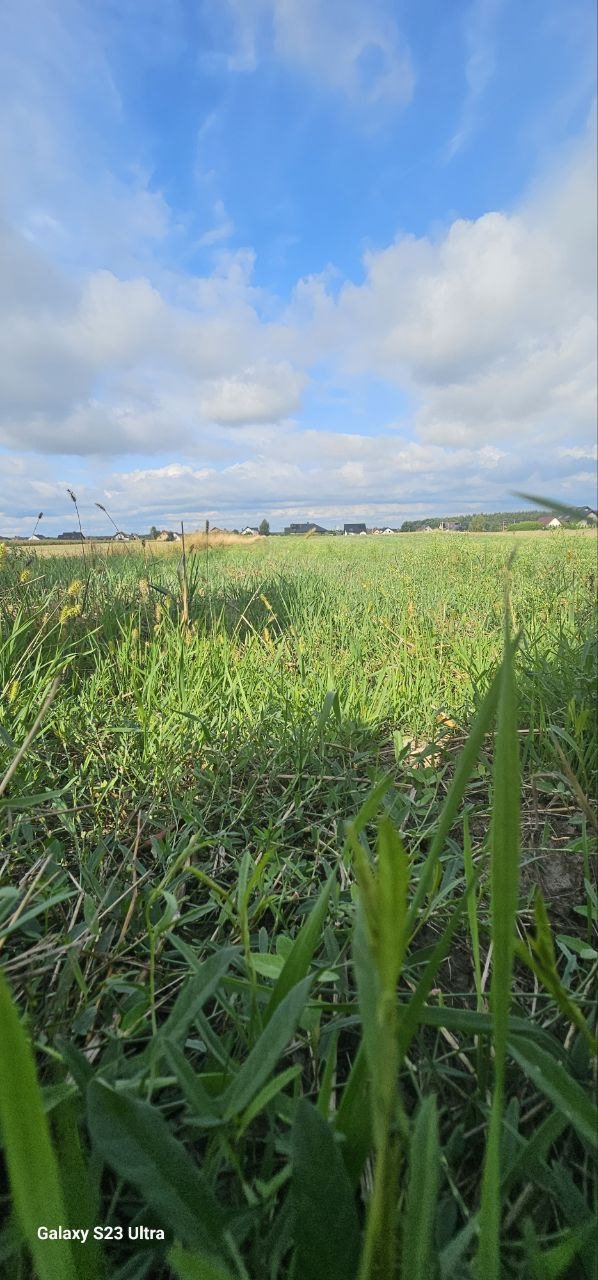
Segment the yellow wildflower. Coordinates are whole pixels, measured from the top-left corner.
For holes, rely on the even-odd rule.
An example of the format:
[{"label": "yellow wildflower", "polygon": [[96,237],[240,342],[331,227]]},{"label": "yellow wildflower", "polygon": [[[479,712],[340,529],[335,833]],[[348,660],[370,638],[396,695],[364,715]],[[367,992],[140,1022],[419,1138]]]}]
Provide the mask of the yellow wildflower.
[{"label": "yellow wildflower", "polygon": [[9,704],[14,703],[18,694],[19,688],[19,681],[15,679],[11,683],[8,690],[8,700]]},{"label": "yellow wildflower", "polygon": [[78,595],[83,588],[83,582],[77,579],[73,579],[67,588],[67,595],[72,597]]},{"label": "yellow wildflower", "polygon": [[141,578],[138,584],[138,588],[139,596],[143,599],[147,598],[149,594],[149,583],[147,578]]},{"label": "yellow wildflower", "polygon": [[82,606],[80,602],[77,602],[71,605],[65,604],[62,608],[59,615],[59,621],[60,625],[64,625],[69,620],[67,619],[80,616],[82,612]]},{"label": "yellow wildflower", "polygon": [[31,571],[28,569],[23,569],[19,575],[19,583],[25,583],[29,581],[31,577]]}]

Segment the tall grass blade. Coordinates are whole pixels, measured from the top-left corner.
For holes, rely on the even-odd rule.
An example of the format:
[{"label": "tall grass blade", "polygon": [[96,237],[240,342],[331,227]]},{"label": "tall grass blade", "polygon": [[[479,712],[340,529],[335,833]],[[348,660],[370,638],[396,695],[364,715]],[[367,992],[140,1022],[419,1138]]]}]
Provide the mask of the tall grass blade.
[{"label": "tall grass blade", "polygon": [[309,994],[312,978],[305,978],[286,995],[261,1034],[222,1099],[222,1106],[226,1119],[231,1119],[246,1109],[259,1091],[294,1034]]},{"label": "tall grass blade", "polygon": [[501,1191],[500,1148],[516,916],[519,890],[520,780],[516,698],[512,648],[509,631],[509,603],[506,599],[504,653],[500,676],[494,770],[494,788],[491,837],[492,847],[491,918],[493,948],[493,968],[491,992],[491,1005],[495,1059],[494,1066],[494,1087],[481,1192],[480,1234],[476,1265],[478,1280],[500,1280],[500,1243]]},{"label": "tall grass blade", "polygon": [[422,1103],[413,1128],[410,1147],[409,1178],[406,1204],[403,1217],[404,1226],[402,1259],[403,1275],[411,1280],[433,1280],[435,1273],[433,1234],[436,1214],[440,1167],[440,1156],[436,1100],[434,1095],[430,1095]]},{"label": "tall grass blade", "polygon": [[492,721],[501,687],[502,675],[500,669],[494,677],[480,707],[456,766],[454,776],[436,824],[429,851],[419,872],[417,886],[409,908],[406,928],[408,937],[412,935],[419,912],[431,886],[433,876],[447,837],[455,820],[468,781],[472,773],[486,734]]},{"label": "tall grass blade", "polygon": [[598,1145],[598,1109],[579,1084],[562,1064],[536,1044],[521,1037],[512,1037],[509,1046],[511,1055],[536,1086],[565,1117],[574,1129],[595,1149]]},{"label": "tall grass blade", "polygon": [[332,873],[323,888],[310,914],[296,936],[274,988],[264,1016],[265,1024],[269,1021],[281,1002],[293,987],[307,976],[310,964],[321,936],[331,891],[335,878],[335,873]]},{"label": "tall grass blade", "polygon": [[103,1280],[106,1275],[105,1261],[101,1243],[94,1238],[94,1226],[100,1222],[99,1185],[92,1185],[92,1172],[91,1165],[82,1148],[77,1118],[77,1106],[74,1098],[68,1098],[55,1109],[53,1116],[56,1155],[60,1170],[67,1216],[66,1221],[69,1227],[87,1228],[89,1233],[86,1242],[73,1241],[71,1247],[78,1280]]},{"label": "tall grass blade", "polygon": [[32,1050],[4,978],[0,971],[0,1126],[9,1181],[17,1217],[33,1259],[38,1280],[77,1280],[70,1242],[61,1240],[45,1242],[38,1239],[38,1227],[45,1225],[54,1228],[67,1223],[67,1213],[56,1159],[52,1146],[48,1124],[37,1079]]}]

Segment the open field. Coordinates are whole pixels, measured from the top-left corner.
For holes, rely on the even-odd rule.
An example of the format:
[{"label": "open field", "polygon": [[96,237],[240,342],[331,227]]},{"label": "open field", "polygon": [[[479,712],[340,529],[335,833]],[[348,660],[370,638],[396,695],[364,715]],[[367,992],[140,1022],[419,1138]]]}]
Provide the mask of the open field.
[{"label": "open field", "polygon": [[[12,544],[17,550],[40,557],[85,557],[92,558],[103,555],[142,555],[147,558],[172,553],[180,543],[176,543],[151,539],[124,541],[113,539],[101,540],[91,537],[83,542],[46,539],[37,543],[24,543]],[[224,531],[216,533],[211,533],[207,539],[211,547],[230,546],[241,543],[250,544],[260,541],[259,536],[243,535]],[[192,532],[185,537],[188,549],[199,546],[205,547],[206,537],[203,532]]]},{"label": "open field", "polygon": [[[596,538],[585,533],[250,540],[198,546],[182,569],[180,544],[142,551],[109,543],[110,556],[11,550],[0,562],[0,776],[8,770],[55,682],[43,723],[0,794],[0,959],[15,1002],[0,988],[0,1016],[11,1051],[0,1050],[0,1109],[13,1194],[31,1204],[36,1161],[67,1223],[113,1225],[116,1235],[102,1245],[60,1243],[59,1270],[43,1272],[49,1246],[36,1245],[36,1273],[10,1211],[9,1184],[4,1183],[0,1260],[13,1276],[204,1277],[219,1280],[368,1280],[593,1277],[595,938],[596,653],[595,630]],[[61,1180],[56,1176],[15,1006],[30,1034]],[[166,1238],[130,1243],[126,1232],[138,1225],[165,1230]]]}]

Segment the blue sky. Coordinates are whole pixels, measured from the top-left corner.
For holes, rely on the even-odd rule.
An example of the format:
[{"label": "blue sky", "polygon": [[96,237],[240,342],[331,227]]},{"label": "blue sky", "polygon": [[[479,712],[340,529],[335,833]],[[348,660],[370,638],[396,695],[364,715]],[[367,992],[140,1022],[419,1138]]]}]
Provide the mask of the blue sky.
[{"label": "blue sky", "polygon": [[65,486],[76,487],[88,530],[101,531],[100,500],[123,527],[253,523],[265,514],[276,529],[296,517],[335,525],[349,518],[391,523],[416,516],[518,506],[512,492],[522,488],[581,503],[595,499],[595,17],[591,0],[429,0],[176,0],[7,0],[0,23],[0,533],[26,532],[40,509],[47,534],[73,523]]}]

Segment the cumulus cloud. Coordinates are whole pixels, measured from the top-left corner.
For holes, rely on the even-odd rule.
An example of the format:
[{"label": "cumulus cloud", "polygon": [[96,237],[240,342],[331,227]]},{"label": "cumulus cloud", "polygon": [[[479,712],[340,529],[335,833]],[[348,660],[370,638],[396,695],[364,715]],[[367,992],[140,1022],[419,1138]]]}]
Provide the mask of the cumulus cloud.
[{"label": "cumulus cloud", "polygon": [[301,392],[306,379],[288,363],[263,367],[263,371],[251,367],[238,376],[214,382],[200,402],[200,410],[205,417],[219,423],[240,424],[277,421],[289,415],[300,407]]},{"label": "cumulus cloud", "polygon": [[306,280],[297,288],[293,313],[308,349],[334,348],[344,370],[373,373],[410,390],[418,406],[414,423],[423,440],[440,443],[499,442],[525,433],[543,441],[569,433],[595,431],[596,308],[595,304],[596,224],[596,190],[593,136],[588,138],[546,185],[512,213],[491,212],[473,221],[457,219],[437,238],[399,235],[392,245],[365,255],[363,283],[347,282],[335,296],[322,279]]},{"label": "cumulus cloud", "polygon": [[[236,428],[223,428],[209,461],[166,461],[114,470],[99,461],[92,480],[77,481],[76,488],[86,529],[91,532],[105,529],[94,502],[104,502],[121,526],[141,530],[153,523],[172,525],[182,520],[191,528],[201,527],[205,519],[233,528],[265,512],[277,526],[297,518],[322,520],[332,526],[352,517],[376,523],[383,519],[394,525],[407,518],[437,511],[458,513],[505,505],[505,494],[517,488],[553,493],[556,480],[565,495],[590,482],[592,473],[580,468],[580,457],[560,457],[545,451],[540,457],[524,445],[504,452],[492,446],[473,447],[420,443],[395,433],[367,435],[306,430],[289,425],[284,432],[272,427],[248,427],[240,460],[227,446],[239,437]],[[63,529],[70,513],[65,484],[73,481],[63,460],[56,462],[53,479],[41,475],[39,467],[13,455],[0,502],[0,531],[28,532],[31,512],[44,509],[46,531]]]},{"label": "cumulus cloud", "polygon": [[198,446],[210,423],[277,422],[299,408],[306,375],[275,355],[282,342],[274,326],[260,321],[251,281],[252,255],[223,254],[212,276],[185,280],[170,301],[145,278],[120,279],[109,271],[93,272],[76,285],[21,235],[0,226],[0,262],[8,268],[0,274],[0,313],[7,322],[0,324],[0,444],[50,453],[97,454],[161,451],[166,441],[171,448]]},{"label": "cumulus cloud", "polygon": [[[121,523],[209,518],[234,524],[260,510],[278,519],[386,516],[502,503],[510,489],[563,493],[591,485],[595,414],[595,170],[593,134],[564,158],[514,209],[489,211],[475,220],[456,219],[436,235],[405,236],[365,254],[362,280],[342,280],[334,270],[298,282],[290,299],[266,297],[254,284],[254,250],[228,251],[222,247],[230,228],[226,208],[215,201],[202,237],[214,252],[211,269],[198,274],[169,265],[153,250],[176,233],[175,220],[163,196],[141,170],[113,173],[109,162],[86,184],[80,138],[73,137],[73,102],[79,94],[88,116],[92,105],[69,62],[68,99],[47,115],[35,81],[28,106],[12,63],[8,124],[0,122],[0,155],[6,176],[5,221],[0,224],[0,527],[27,525],[27,511],[44,509],[63,527],[65,485],[74,483],[94,520],[93,502],[108,493]],[[305,0],[253,0],[242,6],[246,65],[259,60],[262,48],[302,75],[321,79],[358,102],[402,100],[410,93],[408,58],[387,6]],[[362,431],[327,431],[326,404],[316,430],[302,426],[305,398],[322,377],[349,406],[356,386],[384,384],[387,401],[397,394],[395,422],[373,412]],[[120,100],[83,8],[72,2],[83,66],[104,93],[104,114],[118,124]],[[40,16],[31,63],[37,75],[51,34],[63,50],[71,47],[65,15],[58,31],[42,5],[26,0],[27,23]],[[44,68],[46,91],[56,55],[53,45]],[[93,455],[93,474],[76,460]],[[72,143],[75,164],[65,159]]]}]

